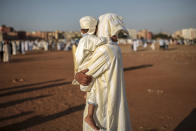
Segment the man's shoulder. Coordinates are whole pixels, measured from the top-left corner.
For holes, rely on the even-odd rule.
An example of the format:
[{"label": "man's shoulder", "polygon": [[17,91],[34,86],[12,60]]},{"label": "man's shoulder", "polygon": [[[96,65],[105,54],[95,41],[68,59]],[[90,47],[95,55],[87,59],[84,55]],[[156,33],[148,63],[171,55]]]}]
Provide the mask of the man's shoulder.
[{"label": "man's shoulder", "polygon": [[93,35],[87,35],[83,37],[79,40],[81,41],[79,42],[90,41],[98,39],[97,36]]},{"label": "man's shoulder", "polygon": [[114,57],[116,57],[116,54],[121,54],[121,50],[119,46],[118,45],[110,44],[105,44],[103,45],[102,45],[96,49],[98,51],[96,52],[101,52],[107,55],[108,55],[113,58]]},{"label": "man's shoulder", "polygon": [[92,41],[98,43],[99,43],[103,41],[102,38],[99,37],[95,35],[88,35],[88,37],[87,35],[85,39],[89,39],[87,40]]},{"label": "man's shoulder", "polygon": [[107,55],[111,52],[111,49],[109,44],[105,44],[103,45],[102,45],[96,48],[96,52],[101,53]]},{"label": "man's shoulder", "polygon": [[79,42],[83,41],[87,39],[87,36],[82,36],[84,37],[80,38]]},{"label": "man's shoulder", "polygon": [[93,38],[97,38],[97,36],[95,35],[91,35],[90,34],[83,36],[81,39],[81,40],[86,39]]},{"label": "man's shoulder", "polygon": [[83,36],[85,37],[81,38],[79,43],[83,43],[83,45],[87,45],[90,46],[88,45],[95,46],[95,48],[99,46],[107,43],[107,40],[104,38],[99,37],[95,35],[86,35],[88,36]]}]

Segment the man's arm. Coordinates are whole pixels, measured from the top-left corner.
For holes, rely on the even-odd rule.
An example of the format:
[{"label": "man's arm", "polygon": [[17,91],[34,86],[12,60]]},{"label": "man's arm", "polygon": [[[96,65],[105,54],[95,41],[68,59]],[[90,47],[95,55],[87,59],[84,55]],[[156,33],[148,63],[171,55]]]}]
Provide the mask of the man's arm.
[{"label": "man's arm", "polygon": [[92,76],[91,76],[84,74],[90,70],[86,69],[81,71],[76,73],[75,76],[76,81],[80,84],[84,86],[88,86],[92,80]]},{"label": "man's arm", "polygon": [[[108,51],[105,49],[108,47],[103,46],[96,49],[96,50],[93,54],[92,58],[89,62],[87,66],[87,67],[89,70],[90,71],[84,70],[80,72],[76,73],[75,78],[81,85],[89,85],[92,80],[92,77],[95,78],[97,78],[99,76],[109,68],[110,64],[110,60]],[[92,76],[91,79],[90,76]]]}]

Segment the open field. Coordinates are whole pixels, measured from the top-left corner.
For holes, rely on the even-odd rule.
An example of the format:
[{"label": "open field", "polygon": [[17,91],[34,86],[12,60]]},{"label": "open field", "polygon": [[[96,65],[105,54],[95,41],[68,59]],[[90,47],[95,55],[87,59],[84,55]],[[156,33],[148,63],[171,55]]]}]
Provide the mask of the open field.
[{"label": "open field", "polygon": [[[82,131],[82,118],[85,100],[83,98],[83,94],[77,86],[70,85],[73,78],[73,67],[72,52],[59,52],[36,52],[23,55],[12,56],[11,62],[8,64],[0,63],[0,131],[8,130],[49,131]],[[136,52],[129,52],[123,53],[123,62],[124,66],[127,96],[132,123],[133,131],[171,131],[175,129],[175,131],[196,131],[196,46],[173,46],[167,51],[155,51],[147,50]]]}]

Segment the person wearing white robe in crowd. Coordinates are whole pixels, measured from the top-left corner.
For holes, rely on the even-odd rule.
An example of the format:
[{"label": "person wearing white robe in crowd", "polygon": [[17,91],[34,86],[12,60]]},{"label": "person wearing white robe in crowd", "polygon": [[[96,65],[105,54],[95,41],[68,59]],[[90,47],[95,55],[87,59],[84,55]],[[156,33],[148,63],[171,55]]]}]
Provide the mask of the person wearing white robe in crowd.
[{"label": "person wearing white robe in crowd", "polygon": [[57,50],[60,51],[61,49],[61,44],[59,40],[57,43]]},{"label": "person wearing white robe in crowd", "polygon": [[146,48],[147,46],[147,42],[145,40],[143,47]]},{"label": "person wearing white robe in crowd", "polygon": [[8,63],[10,60],[10,54],[11,56],[10,52],[11,54],[9,42],[6,40],[3,46],[3,62]]},{"label": "person wearing white robe in crowd", "polygon": [[75,40],[73,39],[71,39],[71,45],[75,44]]},{"label": "person wearing white robe in crowd", "polygon": [[33,45],[33,50],[39,50],[40,48],[40,41],[38,40],[36,40],[34,46]]},{"label": "person wearing white robe in crowd", "polygon": [[31,39],[29,42],[29,51],[32,51],[33,47],[33,41]]},{"label": "person wearing white robe in crowd", "polygon": [[20,51],[20,41],[18,40],[16,40],[16,50],[19,51]]},{"label": "person wearing white robe in crowd", "polygon": [[29,49],[29,41],[27,39],[25,42],[25,51],[28,51]]},{"label": "person wearing white robe in crowd", "polygon": [[39,42],[39,49],[44,49],[44,42],[45,41],[41,40]]},{"label": "person wearing white robe in crowd", "polygon": [[164,49],[165,48],[165,44],[163,39],[160,39],[159,41],[160,49]]},{"label": "person wearing white robe in crowd", "polygon": [[165,42],[165,49],[168,49],[169,45],[169,40],[166,39]]},{"label": "person wearing white robe in crowd", "polygon": [[42,41],[43,45],[44,51],[48,51],[48,42],[44,40],[43,39],[43,43]]},{"label": "person wearing white robe in crowd", "polygon": [[133,43],[132,39],[128,39],[127,42],[127,44],[133,44]]},{"label": "person wearing white robe in crowd", "polygon": [[56,47],[55,41],[52,41],[52,50],[55,50],[55,45]]},{"label": "person wearing white robe in crowd", "polygon": [[136,52],[139,45],[139,40],[137,39],[138,40],[134,40],[133,45],[133,51],[135,51]]},{"label": "person wearing white robe in crowd", "polygon": [[153,39],[151,46],[150,46],[152,50],[155,50],[155,45],[156,41],[154,40]]},{"label": "person wearing white robe in crowd", "polygon": [[12,55],[16,55],[17,51],[16,45],[16,41],[11,41],[12,47]]},{"label": "person wearing white robe in crowd", "polygon": [[38,45],[39,45],[38,51],[40,49],[43,49],[43,40],[40,40]]},{"label": "person wearing white robe in crowd", "polygon": [[41,44],[41,40],[37,40],[37,45],[36,49],[39,50],[40,49],[42,45]]},{"label": "person wearing white robe in crowd", "polygon": [[21,53],[24,54],[25,54],[25,41],[21,41]]},{"label": "person wearing white robe in crowd", "polygon": [[71,50],[72,46],[71,42],[72,41],[68,40],[65,47],[65,51],[67,51]]},{"label": "person wearing white robe in crowd", "polygon": [[3,43],[5,42],[1,41],[0,42],[0,62],[3,61]]},{"label": "person wearing white robe in crowd", "polygon": [[[127,30],[123,25],[122,17],[118,16],[115,14],[108,13],[103,15],[99,17],[99,20],[97,36],[100,37],[105,37],[107,40],[107,44],[102,45],[96,48],[91,59],[89,60],[89,64],[86,66],[88,70],[84,70],[80,72],[76,73],[75,78],[80,84],[85,85],[89,85],[89,79],[92,77],[94,83],[93,85],[96,90],[95,94],[96,94],[95,98],[98,106],[94,114],[94,117],[96,124],[100,129],[100,131],[131,131],[130,117],[126,95],[125,89],[124,76],[122,62],[122,57],[121,53],[120,48],[117,44],[117,40],[118,32],[122,30]],[[83,120],[83,131],[93,131]],[[84,113],[83,118],[87,115],[88,109],[88,104],[86,104]],[[95,99],[93,98],[88,98],[90,94],[87,92],[87,99]]]},{"label": "person wearing white robe in crowd", "polygon": [[48,45],[49,47],[48,41],[45,41],[45,51],[48,51]]},{"label": "person wearing white robe in crowd", "polygon": [[173,43],[173,40],[171,39],[170,38],[169,42],[172,46]]}]

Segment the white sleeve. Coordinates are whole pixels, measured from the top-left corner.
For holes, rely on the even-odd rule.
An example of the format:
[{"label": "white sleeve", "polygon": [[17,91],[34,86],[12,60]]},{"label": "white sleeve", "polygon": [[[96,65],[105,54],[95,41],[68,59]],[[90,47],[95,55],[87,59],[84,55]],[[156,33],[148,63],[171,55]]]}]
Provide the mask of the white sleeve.
[{"label": "white sleeve", "polygon": [[108,52],[107,51],[105,46],[101,46],[97,48],[93,54],[92,59],[89,61],[87,69],[88,67],[89,71],[85,74],[90,75],[94,78],[96,78],[106,71],[109,67],[111,62],[110,61],[110,57]]}]

